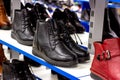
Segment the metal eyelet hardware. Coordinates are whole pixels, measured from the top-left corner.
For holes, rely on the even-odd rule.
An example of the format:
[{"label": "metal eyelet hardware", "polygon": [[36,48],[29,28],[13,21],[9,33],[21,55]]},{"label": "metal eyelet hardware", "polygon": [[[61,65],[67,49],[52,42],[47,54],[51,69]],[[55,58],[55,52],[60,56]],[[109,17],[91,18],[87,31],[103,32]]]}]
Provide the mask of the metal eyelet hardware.
[{"label": "metal eyelet hardware", "polygon": [[111,57],[110,52],[109,50],[106,50],[107,57],[104,59],[109,60],[110,60]]},{"label": "metal eyelet hardware", "polygon": [[97,58],[99,61],[106,60],[110,60],[111,58],[110,51],[108,50],[104,51],[103,51],[102,55],[99,54],[97,57]]}]

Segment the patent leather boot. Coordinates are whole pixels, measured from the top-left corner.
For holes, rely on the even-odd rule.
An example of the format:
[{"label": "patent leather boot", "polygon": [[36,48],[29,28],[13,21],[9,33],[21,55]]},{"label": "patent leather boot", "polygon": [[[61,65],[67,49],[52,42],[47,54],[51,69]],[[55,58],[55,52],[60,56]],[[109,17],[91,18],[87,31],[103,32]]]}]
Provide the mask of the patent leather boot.
[{"label": "patent leather boot", "polygon": [[[76,43],[75,42],[71,37],[69,31],[68,32],[67,27],[68,26],[64,25],[64,20],[63,20],[58,17],[63,15],[61,14],[63,13],[59,14],[58,11],[54,11],[53,16],[53,18],[56,22],[58,27],[60,39],[76,56],[77,54],[78,62],[83,62],[89,60],[90,58],[88,51],[82,48]],[[60,16],[55,16],[55,15],[59,15]]]},{"label": "patent leather boot", "polygon": [[30,14],[29,16],[28,11],[25,7],[25,9],[19,10],[15,10],[15,14],[13,22],[12,27],[11,37],[18,41],[19,43],[24,45],[31,46],[33,41],[33,35],[34,37],[33,31],[31,27],[32,27],[30,19]]},{"label": "patent leather boot", "polygon": [[2,69],[2,63],[7,60],[7,59],[4,54],[4,50],[3,49],[2,44],[0,44],[0,75],[1,77]]},{"label": "patent leather boot", "polygon": [[49,20],[45,22],[46,21],[40,21],[40,19],[37,23],[37,27],[34,38],[33,43],[33,51],[32,49],[33,54],[43,59],[49,63],[57,66],[66,67],[71,67],[76,66],[77,62],[77,56],[66,47],[63,42],[59,40],[57,25],[54,21],[54,20],[51,19]]},{"label": "patent leather boot", "polygon": [[103,42],[97,42],[99,41],[94,42],[94,47],[95,51],[94,56],[90,70],[91,70],[91,77],[95,79],[96,80],[120,80],[120,38],[113,38],[109,39],[105,39]]},{"label": "patent leather boot", "polygon": [[10,22],[7,16],[6,10],[5,9],[4,4],[2,0],[0,0],[0,29],[7,30],[11,29]]},{"label": "patent leather boot", "polygon": [[68,16],[71,23],[75,28],[76,29],[76,33],[81,33],[85,32],[85,28],[84,27],[80,22],[78,18],[76,13],[69,10],[70,9],[65,8],[64,11],[64,13]]}]

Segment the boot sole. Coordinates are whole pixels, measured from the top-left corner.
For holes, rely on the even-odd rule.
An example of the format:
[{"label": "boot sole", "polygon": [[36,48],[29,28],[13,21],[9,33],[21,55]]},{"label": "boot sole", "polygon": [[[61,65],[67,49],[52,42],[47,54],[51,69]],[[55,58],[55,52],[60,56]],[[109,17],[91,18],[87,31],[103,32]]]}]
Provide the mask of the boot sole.
[{"label": "boot sole", "polygon": [[[41,52],[34,48],[33,48],[32,52],[34,55],[39,57],[43,59],[49,63],[55,65],[55,66],[66,67],[73,67],[77,65],[77,61],[76,60],[72,61],[67,61],[69,62],[63,61],[57,61],[52,59],[47,56],[46,56],[44,52]],[[52,53],[51,52],[51,54],[52,54]],[[39,55],[38,56],[38,54],[39,54]]]},{"label": "boot sole", "polygon": [[11,28],[11,26],[0,26],[0,29],[3,30],[10,30]]},{"label": "boot sole", "polygon": [[93,78],[95,80],[107,80],[107,79],[98,74],[94,72],[91,72],[90,74],[91,78]]},{"label": "boot sole", "polygon": [[17,34],[14,33],[16,32],[11,32],[11,37],[16,40],[18,41],[16,42],[20,42],[18,43],[29,46],[32,46],[33,41],[27,41],[21,40]]},{"label": "boot sole", "polygon": [[80,63],[84,62],[88,60],[90,60],[90,56],[85,57],[79,58],[78,59],[79,64]]}]

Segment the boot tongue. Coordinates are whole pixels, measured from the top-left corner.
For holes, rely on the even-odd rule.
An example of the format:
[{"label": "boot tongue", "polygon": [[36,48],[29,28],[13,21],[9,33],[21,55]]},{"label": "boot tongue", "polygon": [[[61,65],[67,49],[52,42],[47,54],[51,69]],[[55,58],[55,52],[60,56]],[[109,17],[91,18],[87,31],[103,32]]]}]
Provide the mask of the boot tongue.
[{"label": "boot tongue", "polygon": [[112,38],[110,39],[105,39],[103,43],[103,47],[105,51],[108,50],[109,50],[111,57],[116,56],[118,56],[119,55],[120,57],[120,38]]}]

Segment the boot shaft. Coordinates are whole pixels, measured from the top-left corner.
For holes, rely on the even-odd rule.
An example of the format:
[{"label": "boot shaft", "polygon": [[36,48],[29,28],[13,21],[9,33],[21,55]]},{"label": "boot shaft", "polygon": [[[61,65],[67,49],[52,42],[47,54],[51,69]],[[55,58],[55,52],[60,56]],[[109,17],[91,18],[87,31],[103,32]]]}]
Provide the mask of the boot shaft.
[{"label": "boot shaft", "polygon": [[15,14],[14,12],[15,16],[13,22],[12,26],[13,24],[13,29],[14,31],[18,31],[25,32],[27,35],[29,31],[29,35],[34,35],[34,32],[33,27],[30,20],[30,15],[28,14],[28,10],[27,9],[23,9],[21,10],[15,10]]},{"label": "boot shaft", "polygon": [[[55,45],[55,41],[58,42],[59,41],[58,38],[58,33],[56,28],[55,30],[56,23],[51,20],[53,19],[51,19],[47,21],[40,21],[38,20],[36,25],[37,27],[35,34],[35,40],[39,40],[38,42],[39,42],[41,46],[42,46],[46,45],[50,47],[50,46]],[[39,37],[38,38],[38,36],[39,36]],[[41,39],[39,39],[39,38],[40,38]]]},{"label": "boot shaft", "polygon": [[[118,37],[120,37],[120,31],[119,33],[120,27],[120,20],[118,12],[117,14],[117,9],[115,8],[109,8],[105,10],[105,12],[108,11],[108,13],[104,14],[109,16],[109,24],[111,29],[115,32]],[[103,25],[106,26],[106,24]]]},{"label": "boot shaft", "polygon": [[14,13],[14,17],[12,25],[13,26],[15,27],[11,27],[14,29],[12,30],[20,29],[20,26],[22,26],[22,15],[21,10],[15,10]]}]

